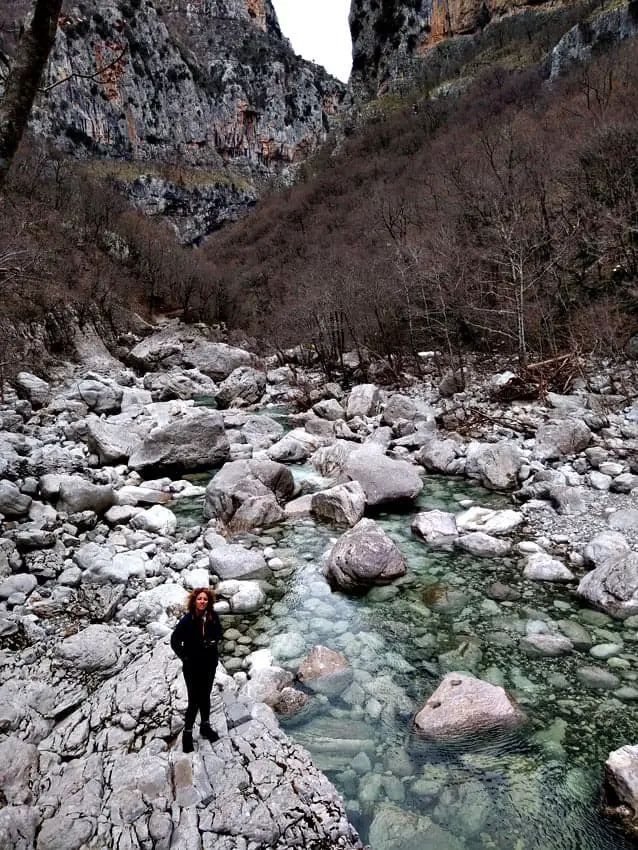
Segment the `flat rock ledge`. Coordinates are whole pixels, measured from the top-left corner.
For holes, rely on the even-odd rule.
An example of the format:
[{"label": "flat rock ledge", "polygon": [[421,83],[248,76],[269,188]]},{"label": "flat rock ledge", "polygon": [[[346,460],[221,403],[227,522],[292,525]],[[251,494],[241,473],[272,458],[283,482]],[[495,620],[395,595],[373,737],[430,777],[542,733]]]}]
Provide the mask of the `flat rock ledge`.
[{"label": "flat rock ledge", "polygon": [[182,754],[180,738],[186,695],[179,663],[164,640],[140,656],[117,675],[97,685],[91,693],[66,682],[45,686],[19,676],[2,681],[0,699],[3,710],[0,743],[0,847],[15,850],[86,850],[97,847],[166,850],[173,848],[202,848],[206,850],[257,850],[268,848],[363,848],[346,816],[342,800],[326,777],[315,768],[307,751],[290,741],[267,706],[238,698],[239,683],[219,669],[214,690],[211,723],[221,736],[214,745],[196,737],[194,754]]}]

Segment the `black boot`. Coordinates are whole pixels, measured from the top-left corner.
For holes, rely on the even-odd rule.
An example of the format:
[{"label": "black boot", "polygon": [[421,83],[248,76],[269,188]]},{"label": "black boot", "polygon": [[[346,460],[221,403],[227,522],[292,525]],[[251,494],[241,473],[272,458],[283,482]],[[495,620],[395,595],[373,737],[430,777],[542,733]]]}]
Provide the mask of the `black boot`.
[{"label": "black boot", "polygon": [[216,742],[220,738],[217,732],[213,730],[208,722],[205,722],[200,725],[200,735],[212,743]]},{"label": "black boot", "polygon": [[193,752],[194,748],[193,741],[192,729],[184,729],[182,737],[182,747],[184,753],[189,753]]}]

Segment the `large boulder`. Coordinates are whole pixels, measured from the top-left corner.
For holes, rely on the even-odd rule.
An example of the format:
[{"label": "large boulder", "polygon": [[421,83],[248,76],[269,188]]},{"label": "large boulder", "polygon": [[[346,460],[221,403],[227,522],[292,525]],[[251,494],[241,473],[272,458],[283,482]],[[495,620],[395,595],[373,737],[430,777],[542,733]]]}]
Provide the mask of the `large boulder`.
[{"label": "large boulder", "polygon": [[141,438],[132,422],[128,422],[124,424],[113,423],[100,419],[92,418],[87,421],[87,443],[90,451],[97,455],[101,464],[114,464],[128,459],[141,445]]},{"label": "large boulder", "polygon": [[311,512],[318,518],[353,527],[363,516],[366,503],[366,498],[362,486],[356,481],[350,481],[325,490],[320,491],[312,495]]},{"label": "large boulder", "polygon": [[456,520],[458,528],[463,531],[482,531],[488,534],[497,535],[509,534],[524,521],[523,513],[510,509],[494,510],[477,506],[472,506],[457,516]]},{"label": "large boulder", "polygon": [[354,387],[349,394],[346,409],[346,415],[347,419],[351,419],[357,416],[374,416],[378,412],[380,400],[380,390],[373,384],[362,384]]},{"label": "large boulder", "polygon": [[455,514],[434,509],[433,510],[421,512],[414,517],[411,526],[411,531],[432,547],[448,547],[459,535]]},{"label": "large boulder", "polygon": [[239,544],[229,544],[209,551],[209,563],[211,572],[215,573],[222,581],[233,580],[267,578],[271,573],[262,554],[255,550],[250,550]]},{"label": "large boulder", "polygon": [[64,639],[55,649],[56,655],[67,665],[72,668],[91,672],[111,669],[117,665],[123,650],[123,646],[113,628],[98,624],[93,624],[79,632]]},{"label": "large boulder", "polygon": [[60,483],[58,492],[57,511],[72,514],[90,510],[98,514],[103,513],[116,503],[116,496],[111,485],[96,485],[78,476],[60,476]]},{"label": "large boulder", "polygon": [[187,593],[184,587],[173,582],[168,581],[138,593],[117,611],[117,619],[127,623],[143,626],[158,622],[167,622],[170,617],[181,616],[185,608],[187,600]]},{"label": "large boulder", "polygon": [[275,420],[265,415],[250,415],[247,419],[245,425],[241,428],[241,432],[246,442],[251,445],[256,449],[268,448],[281,439],[284,433],[283,426]]},{"label": "large boulder", "polygon": [[251,364],[252,356],[242,349],[231,346],[227,344],[208,341],[192,327],[171,325],[144,339],[130,351],[129,357],[136,366],[146,372],[171,369],[178,367],[194,367],[217,382],[223,380],[238,367]]},{"label": "large boulder", "polygon": [[527,556],[524,562],[523,569],[523,574],[524,578],[535,581],[560,582],[570,582],[574,580],[574,575],[561,561],[553,558],[545,552],[536,552]]},{"label": "large boulder", "polygon": [[204,396],[214,396],[218,387],[212,379],[196,370],[188,370],[188,372],[178,370],[173,372],[164,372],[148,373],[144,375],[144,388],[150,393],[153,400],[158,401],[166,401],[174,399],[188,400]]},{"label": "large boulder", "polygon": [[447,741],[457,739],[473,733],[483,732],[498,728],[514,727],[524,722],[526,716],[510,699],[503,688],[488,683],[462,673],[452,672],[445,676],[442,682],[415,717],[414,724],[417,730],[430,740],[439,741]]},{"label": "large boulder", "polygon": [[374,506],[402,500],[414,500],[423,489],[423,482],[414,465],[406,461],[392,459],[385,455],[383,449],[375,443],[369,443],[351,452],[345,460],[344,473],[350,480],[358,481],[363,488],[368,506]]},{"label": "large boulder", "polygon": [[[413,421],[419,412],[418,402],[411,398],[405,395],[397,393],[391,396],[386,403],[383,409],[381,420],[383,424],[392,426],[399,420]],[[426,415],[431,411],[425,411],[422,407],[421,411],[422,415]]]},{"label": "large boulder", "polygon": [[116,413],[120,411],[123,392],[120,386],[112,382],[95,378],[87,378],[76,382],[68,394],[68,398],[83,402],[89,409],[97,414],[107,413]]},{"label": "large boulder", "polygon": [[332,586],[345,591],[360,592],[367,590],[370,586],[387,584],[406,573],[406,560],[397,547],[376,522],[369,519],[362,519],[355,526],[340,537],[324,559],[324,573]]},{"label": "large boulder", "polygon": [[478,557],[501,557],[506,555],[511,549],[511,542],[499,539],[483,532],[470,532],[455,539],[455,547]]},{"label": "large boulder", "polygon": [[230,406],[232,402],[239,400],[247,404],[255,404],[260,401],[265,391],[266,385],[266,377],[264,373],[248,366],[241,366],[233,371],[219,386],[216,397],[217,405],[222,408]]},{"label": "large boulder", "polygon": [[166,424],[154,428],[143,440],[141,444],[129,458],[129,466],[136,470],[179,468],[183,470],[194,470],[213,467],[223,463],[228,457],[230,446],[225,431],[222,416],[218,411],[205,408],[191,408],[174,417]]},{"label": "large boulder", "polygon": [[216,592],[219,599],[227,601],[232,613],[247,613],[256,611],[265,603],[266,596],[258,581],[250,580],[236,580],[230,579],[220,582],[216,587]]},{"label": "large boulder", "polygon": [[337,440],[329,445],[318,448],[310,457],[310,461],[320,475],[327,478],[338,478],[342,476],[347,459],[351,453],[357,449],[356,444],[343,440]]},{"label": "large boulder", "polygon": [[263,667],[251,671],[250,680],[239,690],[239,696],[244,699],[263,702],[273,708],[278,703],[282,689],[292,686],[293,678],[291,673],[275,666]]},{"label": "large boulder", "polygon": [[168,536],[175,534],[177,523],[177,519],[174,513],[169,509],[160,505],[155,505],[147,510],[141,510],[130,519],[130,526],[135,529],[146,531],[150,533]]},{"label": "large boulder", "polygon": [[521,467],[523,460],[519,447],[515,443],[505,440],[495,444],[473,442],[467,447],[465,472],[468,477],[477,479],[485,487],[489,489],[503,491],[514,489],[518,483],[518,473]]},{"label": "large boulder", "polygon": [[540,426],[537,430],[534,449],[534,456],[538,459],[544,461],[559,459],[565,456],[578,453],[587,448],[592,436],[591,431],[581,419],[564,419],[549,422]]},{"label": "large boulder", "polygon": [[595,569],[606,561],[630,553],[630,548],[628,542],[620,532],[614,531],[603,531],[591,539],[585,546],[582,553],[585,566]]},{"label": "large boulder", "polygon": [[634,831],[638,822],[638,746],[624,745],[610,754],[605,764],[605,791],[606,801],[611,809],[626,820],[633,822]]},{"label": "large boulder", "polygon": [[249,531],[256,528],[268,528],[281,522],[285,517],[284,511],[278,503],[273,493],[261,496],[250,497],[241,504],[230,521],[230,528],[232,532]]},{"label": "large boulder", "polygon": [[296,463],[305,461],[308,457],[311,451],[307,444],[302,443],[301,441],[287,434],[283,438],[272,445],[267,451],[268,456],[274,461],[282,463]]},{"label": "large boulder", "polygon": [[184,357],[185,365],[193,366],[216,381],[222,381],[239,367],[250,365],[254,359],[252,355],[243,349],[218,342],[204,342],[197,345],[187,346]]},{"label": "large boulder", "polygon": [[230,521],[241,505],[249,499],[273,496],[280,504],[290,499],[294,491],[294,481],[290,470],[284,465],[274,461],[250,459],[227,462],[212,479],[206,488],[204,514],[206,518],[217,517],[226,522]]},{"label": "large boulder", "polygon": [[621,619],[638,613],[638,552],[630,552],[608,559],[582,578],[577,589],[577,594],[599,608],[613,616]]},{"label": "large boulder", "polygon": [[26,573],[18,573],[9,576],[0,582],[0,600],[8,599],[16,593],[21,594],[28,595],[34,590],[37,585],[37,580],[34,575]]},{"label": "large boulder", "polygon": [[6,480],[0,480],[0,513],[8,518],[15,518],[24,516],[28,514],[32,501],[30,496],[21,493],[17,486],[11,482]]},{"label": "large boulder", "polygon": [[83,571],[82,580],[92,584],[101,584],[107,582],[115,584],[125,584],[132,578],[144,578],[148,561],[147,553],[137,551],[116,553],[114,549],[91,542],[79,547],[73,556],[73,561]]},{"label": "large boulder", "polygon": [[19,372],[13,380],[17,393],[20,398],[25,398],[31,403],[34,408],[39,408],[48,404],[52,396],[50,384],[29,372]]},{"label": "large boulder", "polygon": [[457,472],[457,459],[459,446],[456,442],[450,439],[442,440],[435,438],[431,438],[422,448],[417,455],[416,459],[423,467],[429,471],[447,474],[451,472]]}]

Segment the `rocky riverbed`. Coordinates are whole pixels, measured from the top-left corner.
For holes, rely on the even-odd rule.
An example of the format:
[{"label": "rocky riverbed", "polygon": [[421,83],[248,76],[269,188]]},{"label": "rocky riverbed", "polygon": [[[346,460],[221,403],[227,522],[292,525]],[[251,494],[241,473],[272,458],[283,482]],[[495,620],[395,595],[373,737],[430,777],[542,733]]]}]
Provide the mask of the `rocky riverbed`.
[{"label": "rocky riverbed", "polygon": [[[351,821],[375,850],[413,847],[509,847],[518,822],[494,834],[491,822],[518,806],[539,833],[542,806],[555,817],[551,847],[562,847],[560,794],[586,822],[580,846],[595,849],[623,845],[611,822],[592,816],[608,750],[632,744],[638,698],[638,504],[638,412],[632,363],[602,365],[565,395],[548,395],[545,403],[495,403],[492,391],[505,377],[470,374],[467,391],[452,394],[435,371],[407,378],[400,392],[362,383],[347,391],[308,369],[303,378],[308,410],[282,419],[278,411],[299,398],[299,370],[208,339],[197,329],[171,325],[131,348],[126,365],[112,361],[98,372],[67,366],[45,381],[23,372],[0,409],[0,665],[0,846],[44,850],[98,847],[330,848],[363,846]],[[179,750],[185,694],[179,667],[166,642],[190,587],[214,583],[225,633],[213,715],[218,743],[198,742],[193,756]],[[633,818],[635,755],[626,747],[608,760],[610,802]]]}]

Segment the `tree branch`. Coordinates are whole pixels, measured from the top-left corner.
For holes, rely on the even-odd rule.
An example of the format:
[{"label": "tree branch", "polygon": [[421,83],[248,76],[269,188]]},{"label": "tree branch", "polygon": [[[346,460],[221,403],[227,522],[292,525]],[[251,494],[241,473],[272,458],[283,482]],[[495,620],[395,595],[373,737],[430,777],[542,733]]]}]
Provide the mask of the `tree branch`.
[{"label": "tree branch", "polygon": [[29,116],[49,54],[54,43],[62,0],[36,0],[32,19],[25,31],[17,50],[15,62],[6,80],[4,97],[0,105],[0,190],[4,183],[11,163],[14,157],[27,124]]},{"label": "tree branch", "polygon": [[59,80],[46,86],[38,88],[38,91],[45,93],[73,79],[84,79],[88,80],[95,79],[108,70],[116,65],[123,57],[127,51],[127,47],[125,45],[119,54],[112,60],[106,64],[98,68],[93,73],[86,73],[74,72]]}]

